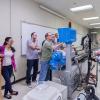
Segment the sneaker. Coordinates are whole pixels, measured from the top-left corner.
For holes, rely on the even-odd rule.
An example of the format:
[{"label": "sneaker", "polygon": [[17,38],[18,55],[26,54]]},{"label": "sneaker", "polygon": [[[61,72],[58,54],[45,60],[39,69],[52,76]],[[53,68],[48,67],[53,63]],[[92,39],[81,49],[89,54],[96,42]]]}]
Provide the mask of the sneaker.
[{"label": "sneaker", "polygon": [[13,91],[12,90],[11,95],[16,95],[17,97],[18,93],[17,91]]},{"label": "sneaker", "polygon": [[31,83],[30,83],[26,85],[30,88],[32,88],[32,87]]},{"label": "sneaker", "polygon": [[37,83],[37,80],[32,80],[33,83]]},{"label": "sneaker", "polygon": [[27,86],[31,85],[31,83],[27,83],[26,82]]},{"label": "sneaker", "polygon": [[12,99],[12,96],[7,94],[8,95],[4,95],[4,98],[8,99]]},{"label": "sneaker", "polygon": [[35,88],[37,85],[38,87],[37,81],[36,81],[32,83],[32,87]]}]

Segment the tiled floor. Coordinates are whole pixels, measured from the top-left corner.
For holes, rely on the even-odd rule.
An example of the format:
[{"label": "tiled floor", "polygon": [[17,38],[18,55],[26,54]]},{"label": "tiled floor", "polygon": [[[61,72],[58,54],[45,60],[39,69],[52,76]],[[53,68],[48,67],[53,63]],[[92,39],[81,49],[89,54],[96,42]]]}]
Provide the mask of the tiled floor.
[{"label": "tiled floor", "polygon": [[[27,87],[24,81],[19,83],[18,83],[14,85],[13,86],[14,90],[15,90],[19,91],[19,95],[17,96],[12,96],[14,97],[10,100],[22,100],[23,96],[29,92],[32,88]],[[100,99],[100,77],[97,79],[99,79],[98,83],[98,87],[96,89],[96,94]],[[33,89],[36,85],[36,83],[32,83]],[[100,76],[100,72],[98,73],[99,75],[97,76]],[[3,99],[6,100],[8,99]],[[99,69],[100,69],[100,68],[99,67]]]},{"label": "tiled floor", "polygon": [[[29,92],[32,88],[27,87],[24,81],[19,83],[18,83],[14,85],[13,84],[13,89],[19,92],[19,95],[17,96],[13,96],[11,100],[22,100],[23,96]],[[33,86],[34,88],[34,84],[32,84]],[[7,100],[9,99],[5,99],[3,100]]]}]

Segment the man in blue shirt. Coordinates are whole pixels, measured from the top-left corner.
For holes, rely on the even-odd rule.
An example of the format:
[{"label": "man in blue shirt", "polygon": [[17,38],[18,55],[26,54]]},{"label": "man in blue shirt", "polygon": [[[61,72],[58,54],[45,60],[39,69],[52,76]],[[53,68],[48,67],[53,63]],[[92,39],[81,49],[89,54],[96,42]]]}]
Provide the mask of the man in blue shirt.
[{"label": "man in blue shirt", "polygon": [[31,35],[31,39],[27,41],[27,51],[26,55],[27,59],[27,66],[26,77],[26,81],[27,85],[31,85],[31,72],[33,68],[33,70],[32,81],[35,82],[37,77],[38,69],[38,65],[39,57],[38,52],[39,48],[38,44],[37,35],[34,31]]}]

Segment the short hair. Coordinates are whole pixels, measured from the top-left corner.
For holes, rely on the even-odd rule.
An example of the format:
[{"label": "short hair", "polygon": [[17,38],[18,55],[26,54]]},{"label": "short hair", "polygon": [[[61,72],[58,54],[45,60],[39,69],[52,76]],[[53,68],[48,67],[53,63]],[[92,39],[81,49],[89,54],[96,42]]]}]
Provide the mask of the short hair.
[{"label": "short hair", "polygon": [[49,32],[45,34],[45,38],[47,38],[50,32]]},{"label": "short hair", "polygon": [[31,38],[35,33],[37,32],[32,32],[31,34]]},{"label": "short hair", "polygon": [[45,36],[46,39],[48,37],[48,33],[46,33]]}]

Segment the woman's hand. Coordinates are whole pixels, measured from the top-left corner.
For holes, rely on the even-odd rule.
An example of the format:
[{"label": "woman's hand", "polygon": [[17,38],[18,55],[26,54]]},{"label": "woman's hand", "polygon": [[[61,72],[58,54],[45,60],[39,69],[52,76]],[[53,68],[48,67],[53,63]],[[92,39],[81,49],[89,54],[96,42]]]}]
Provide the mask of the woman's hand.
[{"label": "woman's hand", "polygon": [[2,54],[0,54],[0,64],[1,66],[2,58],[5,56]]},{"label": "woman's hand", "polygon": [[2,54],[0,54],[1,59],[3,57],[5,56]]},{"label": "woman's hand", "polygon": [[14,71],[15,72],[17,72],[16,68]]},{"label": "woman's hand", "polygon": [[16,73],[17,71],[17,69],[12,70]]}]

